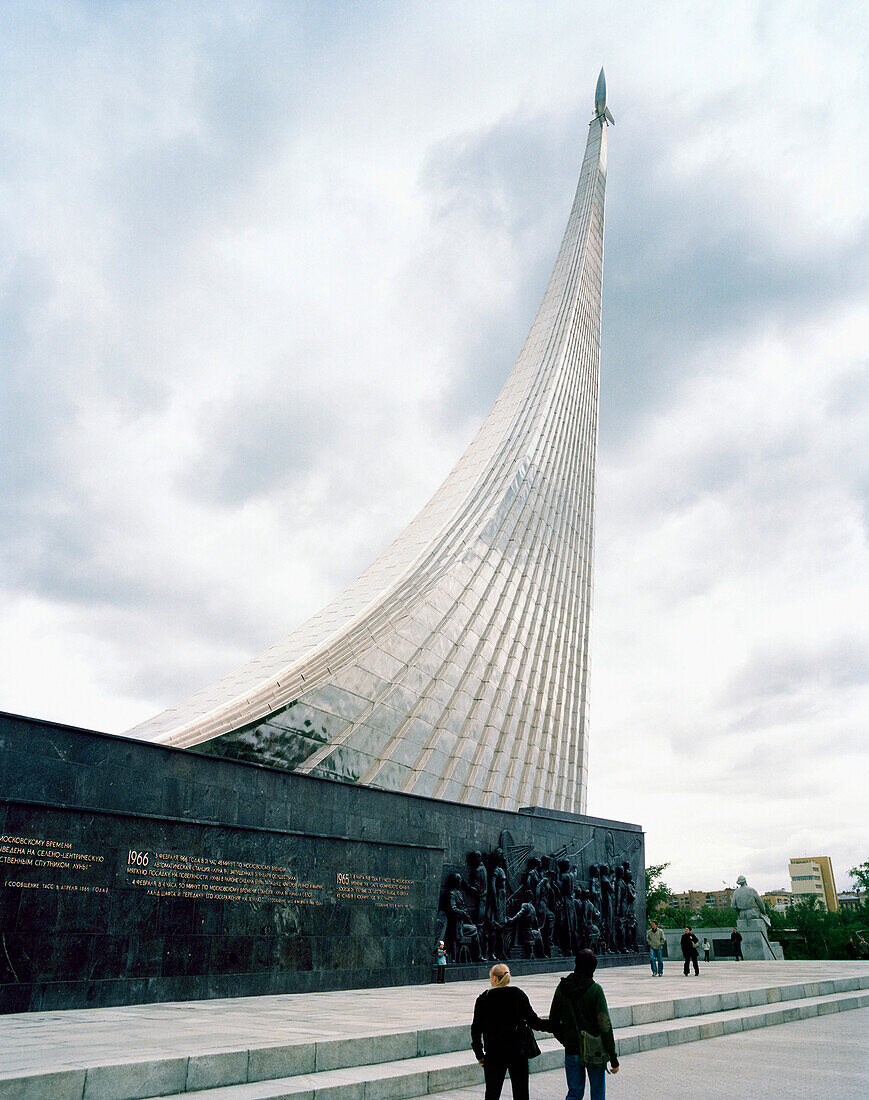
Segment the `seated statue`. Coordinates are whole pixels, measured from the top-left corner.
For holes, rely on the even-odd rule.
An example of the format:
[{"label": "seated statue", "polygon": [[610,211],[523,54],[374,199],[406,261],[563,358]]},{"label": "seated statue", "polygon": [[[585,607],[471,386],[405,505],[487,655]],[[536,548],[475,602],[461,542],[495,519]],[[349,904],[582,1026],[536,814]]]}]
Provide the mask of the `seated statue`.
[{"label": "seated statue", "polygon": [[764,904],[757,891],[747,885],[745,876],[741,875],[737,879],[737,888],[732,895],[731,904],[737,913],[738,920],[762,919],[768,928],[770,923]]},{"label": "seated statue", "polygon": [[506,925],[516,927],[518,943],[522,950],[523,957],[527,959],[533,956],[543,957],[544,953],[543,940],[537,924],[537,916],[533,904],[524,901],[515,915],[507,920]]}]

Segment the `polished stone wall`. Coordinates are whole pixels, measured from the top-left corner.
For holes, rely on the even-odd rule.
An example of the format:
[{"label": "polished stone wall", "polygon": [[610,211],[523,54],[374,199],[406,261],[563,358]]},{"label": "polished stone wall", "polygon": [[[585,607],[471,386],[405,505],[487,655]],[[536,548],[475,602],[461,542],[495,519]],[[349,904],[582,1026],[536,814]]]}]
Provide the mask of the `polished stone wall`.
[{"label": "polished stone wall", "polygon": [[507,835],[518,854],[582,850],[581,860],[601,860],[626,853],[639,883],[643,873],[643,835],[637,826],[546,810],[515,813],[483,809],[311,777],[10,715],[0,715],[0,1009],[5,1012],[414,983],[431,981],[438,901],[445,868],[465,866],[468,850],[492,850]]}]

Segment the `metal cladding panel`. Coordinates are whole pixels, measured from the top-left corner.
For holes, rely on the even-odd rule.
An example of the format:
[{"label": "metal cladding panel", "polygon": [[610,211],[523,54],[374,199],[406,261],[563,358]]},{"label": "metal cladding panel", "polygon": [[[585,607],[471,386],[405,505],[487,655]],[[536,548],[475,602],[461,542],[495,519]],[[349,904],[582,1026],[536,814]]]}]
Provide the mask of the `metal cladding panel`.
[{"label": "metal cladding panel", "polygon": [[598,401],[607,124],[599,115],[591,123],[577,190],[556,263],[535,321],[502,392],[468,449],[425,508],[360,578],[312,619],[232,675],[130,731],[133,736],[287,767],[300,772],[504,809],[528,805],[585,813],[588,673]]}]

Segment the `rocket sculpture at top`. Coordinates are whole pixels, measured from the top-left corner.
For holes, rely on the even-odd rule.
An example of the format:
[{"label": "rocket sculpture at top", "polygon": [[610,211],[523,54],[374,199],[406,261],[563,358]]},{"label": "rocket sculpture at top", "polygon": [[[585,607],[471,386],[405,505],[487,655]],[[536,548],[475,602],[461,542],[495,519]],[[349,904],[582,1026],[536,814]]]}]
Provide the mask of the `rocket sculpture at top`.
[{"label": "rocket sculpture at top", "polygon": [[614,125],[614,119],[609,110],[606,104],[606,83],[604,69],[602,68],[599,75],[595,92],[595,116],[604,120]]},{"label": "rocket sculpture at top", "polygon": [[231,675],[130,731],[133,736],[304,773],[471,804],[508,809],[532,805],[581,813],[585,811],[595,471],[597,436],[607,124],[612,122],[601,70],[577,190],[552,274],[535,320],[502,391],[464,455],[416,518],[355,582],[310,620]]}]

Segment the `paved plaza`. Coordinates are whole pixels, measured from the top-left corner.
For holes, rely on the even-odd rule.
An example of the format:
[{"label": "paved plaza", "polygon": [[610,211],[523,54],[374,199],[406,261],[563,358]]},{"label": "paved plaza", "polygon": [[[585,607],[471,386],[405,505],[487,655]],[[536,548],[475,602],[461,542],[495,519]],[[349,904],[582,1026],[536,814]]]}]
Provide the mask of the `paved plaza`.
[{"label": "paved plaza", "polygon": [[[623,1060],[618,1075],[607,1078],[607,1100],[755,1100],[759,1097],[794,1100],[821,1098],[828,1100],[867,1100],[869,1096],[869,1008],[635,1054]],[[530,1100],[564,1100],[566,1088],[563,1071],[555,1070],[531,1076]],[[483,1088],[473,1087],[439,1094],[439,1100],[482,1100]],[[509,1084],[502,1095],[509,1100]]]},{"label": "paved plaza", "polygon": [[[422,986],[22,1014],[0,1017],[0,1076],[274,1045],[328,1041],[470,1024],[474,1000],[485,984],[475,981]],[[868,1011],[859,1009],[826,1018],[787,1024],[626,1057],[624,1070],[612,1082],[612,1095],[642,1096],[721,1096],[730,1075],[729,1099],[749,1094],[739,1082],[762,1074],[765,1091],[776,1095],[869,1096]],[[699,977],[684,977],[677,962],[665,963],[664,977],[655,979],[647,966],[599,970],[598,975],[612,1008],[750,989],[869,975],[867,962],[719,962],[702,965]],[[798,1065],[824,1067],[835,1087],[853,1091],[796,1092],[775,1087],[776,1073],[799,1077]],[[560,973],[518,977],[538,1013],[546,1015]],[[560,1097],[560,1074],[546,1072],[532,1077],[534,1096]],[[698,1074],[709,1073],[709,1088],[697,1086]],[[482,1095],[477,1088],[462,1091],[461,1096]]]}]

